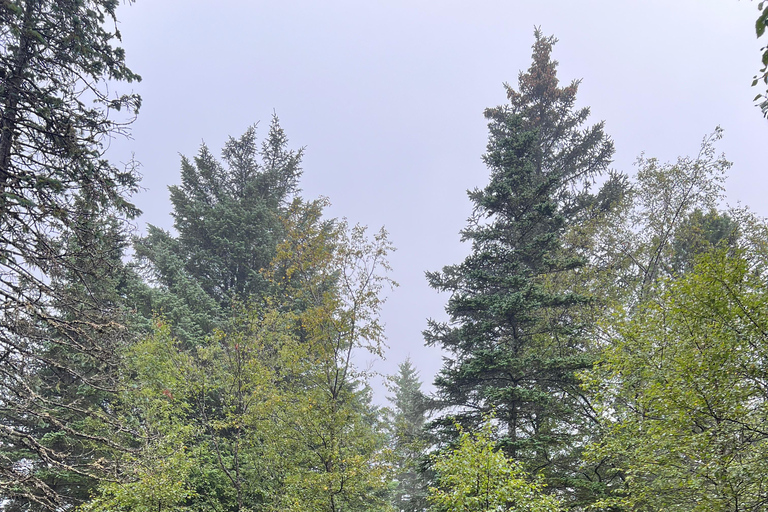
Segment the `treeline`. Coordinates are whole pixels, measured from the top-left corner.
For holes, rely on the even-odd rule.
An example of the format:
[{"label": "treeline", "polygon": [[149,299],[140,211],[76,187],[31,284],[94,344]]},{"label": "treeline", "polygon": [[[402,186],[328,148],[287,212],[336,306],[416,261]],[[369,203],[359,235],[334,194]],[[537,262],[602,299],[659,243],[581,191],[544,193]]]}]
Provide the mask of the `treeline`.
[{"label": "treeline", "polygon": [[378,316],[386,289],[393,287],[387,257],[393,249],[384,230],[375,233],[324,214],[328,200],[300,197],[302,149],[293,149],[275,116],[260,141],[256,125],[226,143],[218,157],[203,144],[195,158],[181,160],[181,185],[170,187],[174,233],[149,225],[144,237],[133,236],[129,222],[140,214],[130,200],[140,181],[134,165],[120,170],[104,158],[104,140],[127,129],[141,102],[137,95],[109,96],[107,82],[140,80],[125,64],[115,24],[116,0],[68,2],[21,0],[1,5],[0,237],[0,511],[351,511],[761,510],[768,506],[764,466],[768,450],[768,352],[768,225],[745,208],[723,208],[723,181],[730,164],[715,149],[720,129],[704,138],[698,155],[667,164],[641,156],[634,176],[610,169],[614,146],[602,123],[588,124],[589,109],[575,107],[579,81],[561,85],[551,53],[556,40],[536,31],[531,66],[506,88],[507,103],[485,110],[490,137],[484,159],[491,174],[487,186],[468,192],[474,211],[461,235],[472,247],[467,259],[426,275],[433,289],[450,292],[447,322],[429,321],[424,339],[447,354],[431,397],[423,394],[417,368],[408,360],[391,379],[390,409],[373,406],[368,372],[354,363],[360,350],[382,355],[384,332]]}]

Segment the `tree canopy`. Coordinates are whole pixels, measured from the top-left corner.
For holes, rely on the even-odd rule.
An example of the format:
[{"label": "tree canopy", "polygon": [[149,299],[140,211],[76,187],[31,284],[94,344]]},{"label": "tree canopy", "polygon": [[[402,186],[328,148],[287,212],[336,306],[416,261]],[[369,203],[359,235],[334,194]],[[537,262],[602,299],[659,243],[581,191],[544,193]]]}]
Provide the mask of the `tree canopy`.
[{"label": "tree canopy", "polygon": [[137,190],[139,177],[132,165],[118,169],[103,157],[108,138],[125,133],[141,102],[136,94],[112,95],[108,84],[140,80],[126,65],[116,24],[117,0],[94,0],[59,2],[43,0],[10,0],[0,4],[0,272],[0,491],[5,509],[34,510],[62,510],[88,497],[88,489],[113,471],[115,460],[109,453],[123,445],[120,436],[126,433],[111,421],[110,404],[119,376],[117,350],[129,335],[123,330],[122,305],[117,291],[124,275],[121,257],[128,236],[125,222],[139,214],[128,197]]},{"label": "tree canopy", "polygon": [[487,419],[481,430],[474,434],[466,433],[458,424],[459,438],[456,447],[436,457],[434,467],[436,474],[436,485],[430,489],[428,498],[433,510],[437,512],[462,512],[466,511],[481,512],[512,511],[539,512],[556,512],[562,509],[557,499],[543,493],[543,484],[540,479],[531,479],[525,472],[519,463],[506,457],[503,452],[494,446],[491,422]]},{"label": "tree canopy", "polygon": [[302,150],[289,151],[287,138],[275,115],[265,138],[259,146],[256,136],[256,126],[249,127],[240,138],[229,138],[222,151],[223,163],[216,159],[205,145],[201,146],[199,153],[192,161],[182,156],[181,185],[169,187],[176,235],[149,224],[146,236],[135,241],[136,257],[152,288],[138,293],[134,300],[137,309],[150,319],[153,314],[162,314],[172,322],[174,331],[186,341],[197,342],[225,319],[233,299],[245,301],[257,300],[266,293],[268,284],[261,271],[268,267],[283,236],[283,226],[280,219],[298,188]]},{"label": "tree canopy", "polygon": [[659,300],[647,303],[634,315],[624,315],[615,322],[615,341],[606,349],[603,361],[590,375],[592,384],[599,388],[606,433],[601,442],[594,447],[593,456],[612,458],[623,475],[624,488],[605,503],[627,506],[630,510],[670,508],[677,510],[757,510],[766,506],[764,473],[761,468],[768,442],[764,428],[766,409],[764,368],[766,336],[765,255],[750,255],[744,251],[720,246],[699,256],[692,270],[669,284]]},{"label": "tree canopy", "polygon": [[[506,91],[507,103],[486,110],[488,183],[467,193],[474,209],[460,238],[471,246],[464,261],[425,274],[432,289],[448,293],[446,322],[429,320],[424,340],[444,350],[434,392],[424,393],[417,366],[407,358],[389,380],[391,408],[380,407],[373,397],[373,372],[362,359],[385,356],[385,331],[380,312],[392,288],[389,233],[327,216],[329,199],[299,197],[304,149],[291,149],[275,114],[261,142],[255,125],[227,141],[218,157],[204,143],[194,158],[181,157],[181,183],[169,187],[174,224],[170,232],[149,224],[143,237],[134,236],[129,223],[140,213],[130,201],[140,182],[133,162],[119,169],[105,158],[109,138],[126,133],[141,104],[138,95],[111,93],[113,86],[141,79],[126,66],[116,19],[117,0],[3,0],[0,11],[0,512],[233,512],[322,511],[329,512],[628,511],[753,511],[766,509],[768,293],[768,223],[742,206],[724,208],[724,180],[731,163],[716,151],[721,129],[704,138],[699,153],[667,164],[641,154],[634,176],[611,169],[614,147],[601,122],[589,124],[590,109],[576,105],[580,81],[561,84],[552,54],[556,39],[535,31],[531,64]],[[756,35],[764,37],[767,11],[760,1]],[[763,68],[754,85],[768,80]]]}]

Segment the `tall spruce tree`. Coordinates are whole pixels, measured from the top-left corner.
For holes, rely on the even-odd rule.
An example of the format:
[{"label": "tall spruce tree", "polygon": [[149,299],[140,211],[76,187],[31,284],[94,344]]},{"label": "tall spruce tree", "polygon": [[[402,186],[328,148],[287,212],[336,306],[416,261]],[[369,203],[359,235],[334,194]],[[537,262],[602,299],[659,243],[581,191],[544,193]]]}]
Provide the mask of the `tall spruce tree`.
[{"label": "tall spruce tree", "polygon": [[[24,334],[37,349],[39,360],[29,363],[25,396],[19,397],[13,417],[23,431],[39,439],[40,447],[47,452],[34,465],[35,490],[30,493],[12,494],[7,510],[28,510],[31,501],[42,499],[43,506],[56,509],[86,501],[100,480],[112,478],[121,458],[130,447],[131,441],[124,422],[115,417],[121,373],[121,353],[131,341],[132,333],[127,327],[128,319],[123,306],[123,290],[135,277],[122,261],[129,236],[119,220],[102,211],[92,211],[88,193],[80,197],[74,223],[81,234],[66,241],[66,252],[71,255],[67,265],[51,273],[51,290],[55,292],[50,317],[27,325]],[[27,462],[17,462],[18,468],[35,460],[24,458],[23,449],[16,455]]]},{"label": "tall spruce tree", "polygon": [[147,236],[135,241],[136,257],[154,286],[137,295],[134,300],[137,308],[148,318],[157,313],[162,313],[174,327],[175,334],[184,341],[198,342],[225,318],[232,300],[236,298],[246,301],[256,298],[266,291],[267,283],[260,271],[268,266],[282,237],[281,214],[291,194],[297,191],[302,150],[292,151],[287,148],[288,141],[275,115],[266,138],[258,147],[255,126],[251,127],[238,139],[230,138],[222,151],[223,163],[216,159],[204,144],[193,161],[182,157],[181,185],[169,187],[177,236],[149,224]]},{"label": "tall spruce tree", "polygon": [[487,151],[483,158],[491,173],[488,186],[468,192],[475,210],[461,239],[472,242],[472,252],[463,262],[426,275],[432,288],[452,293],[446,307],[449,323],[430,321],[425,336],[428,344],[441,346],[449,354],[435,382],[443,416],[432,424],[439,433],[454,434],[453,421],[468,427],[480,425],[483,415],[494,411],[501,426],[499,443],[507,454],[524,462],[528,470],[546,473],[550,487],[573,495],[582,492],[576,450],[584,442],[584,403],[575,372],[590,367],[594,359],[584,340],[579,311],[589,305],[593,298],[576,290],[564,275],[574,276],[587,262],[583,251],[563,237],[569,229],[609,208],[614,198],[622,193],[622,179],[611,176],[596,195],[589,192],[595,178],[607,171],[614,149],[601,123],[585,128],[589,108],[575,109],[578,80],[560,88],[556,72],[557,63],[549,57],[555,40],[536,31],[531,69],[519,75],[518,90],[506,85],[509,104],[486,110],[490,133]]}]

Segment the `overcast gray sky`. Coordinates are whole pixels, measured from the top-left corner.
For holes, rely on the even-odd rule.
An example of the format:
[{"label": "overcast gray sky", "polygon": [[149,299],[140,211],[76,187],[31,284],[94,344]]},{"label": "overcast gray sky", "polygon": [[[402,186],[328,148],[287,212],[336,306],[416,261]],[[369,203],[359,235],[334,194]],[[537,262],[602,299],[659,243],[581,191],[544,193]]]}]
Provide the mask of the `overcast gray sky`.
[{"label": "overcast gray sky", "polygon": [[593,123],[603,119],[617,149],[614,168],[633,173],[633,162],[641,152],[665,160],[696,153],[702,138],[720,124],[726,133],[719,146],[734,163],[727,185],[729,203],[741,202],[768,216],[766,167],[768,123],[750,101],[759,91],[749,86],[759,67],[760,45],[753,34],[757,3],[744,0],[424,1],[370,1],[140,0],[117,10],[128,63],[144,80],[133,88],[143,96],[143,106],[130,141],[116,141],[110,150],[111,159],[124,162],[132,151],[142,164],[145,192],[134,198],[145,213],[140,222],[172,228],[167,186],[179,182],[180,154],[194,156],[203,140],[217,154],[228,135],[237,136],[258,120],[264,135],[273,111],[277,113],[293,147],[306,147],[302,185],[304,197],[328,196],[333,204],[328,213],[377,228],[385,225],[398,251],[390,258],[400,287],[390,294],[383,312],[390,347],[386,362],[377,362],[375,369],[390,374],[409,353],[428,384],[441,365],[440,351],[424,347],[421,333],[428,317],[443,319],[445,298],[427,287],[423,272],[461,261],[468,251],[457,235],[472,210],[465,190],[485,185],[488,173],[480,160],[487,140],[483,109],[505,102],[502,82],[516,83],[518,71],[529,67],[534,25],[560,39],[554,50],[561,82],[582,79],[578,104],[591,107]]}]

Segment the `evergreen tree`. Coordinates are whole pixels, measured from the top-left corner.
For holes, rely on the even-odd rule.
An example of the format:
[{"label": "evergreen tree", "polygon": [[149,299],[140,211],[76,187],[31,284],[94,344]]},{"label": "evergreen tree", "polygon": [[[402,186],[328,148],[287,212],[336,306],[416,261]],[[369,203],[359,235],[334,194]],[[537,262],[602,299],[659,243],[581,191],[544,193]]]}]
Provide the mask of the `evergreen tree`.
[{"label": "evergreen tree", "polygon": [[[139,213],[125,198],[137,189],[138,176],[131,167],[119,170],[103,158],[103,141],[126,130],[141,103],[137,95],[113,96],[106,81],[132,81],[140,78],[126,67],[124,51],[115,45],[120,36],[116,28],[116,0],[51,1],[47,0],[8,0],[0,4],[0,297],[0,492],[3,510],[65,510],[87,495],[90,487],[114,468],[110,450],[121,447],[109,433],[116,380],[117,350],[124,340],[117,287],[122,277],[121,255],[126,236],[125,221]],[[113,116],[121,109],[128,112],[124,121]]]},{"label": "evergreen tree", "polygon": [[121,260],[128,238],[120,221],[90,209],[90,198],[86,195],[78,200],[79,206],[73,222],[80,234],[66,241],[67,265],[54,269],[50,274],[51,306],[48,316],[26,324],[19,331],[25,344],[18,344],[32,354],[19,375],[5,374],[4,385],[18,394],[4,411],[3,420],[22,432],[21,441],[6,441],[0,456],[28,485],[10,485],[4,490],[8,499],[4,510],[31,510],[52,509],[85,501],[99,481],[114,472],[119,458],[130,445],[124,426],[114,416],[120,377],[120,354],[132,334],[127,330],[121,290],[133,277]]},{"label": "evergreen tree", "polygon": [[426,499],[428,487],[426,478],[422,470],[424,459],[429,444],[425,432],[428,402],[426,397],[421,390],[421,382],[417,371],[408,357],[398,368],[398,374],[392,377],[393,393],[388,399],[392,405],[392,411],[389,420],[389,426],[396,473],[395,477],[397,485],[392,497],[392,504],[397,510],[405,512],[414,512],[426,510],[427,506]]},{"label": "evergreen tree", "polygon": [[475,211],[461,237],[472,242],[472,252],[461,264],[444,267],[443,271],[426,273],[431,287],[452,293],[446,307],[450,323],[429,322],[426,343],[443,347],[449,355],[435,382],[438,400],[445,413],[432,425],[440,434],[454,433],[454,420],[467,427],[480,425],[483,415],[494,411],[501,426],[499,444],[509,456],[524,462],[528,470],[547,474],[550,487],[575,496],[586,483],[579,474],[577,451],[586,435],[585,405],[575,372],[590,367],[595,358],[584,339],[578,311],[588,306],[594,298],[578,291],[564,275],[574,276],[587,262],[579,246],[565,240],[565,233],[608,208],[623,192],[622,180],[612,175],[597,194],[589,193],[592,180],[607,170],[614,149],[611,140],[603,133],[603,123],[584,128],[590,110],[574,108],[578,82],[560,88],[556,74],[557,63],[549,58],[555,40],[536,31],[531,69],[520,74],[518,91],[506,85],[509,104],[486,110],[490,134],[484,161],[491,171],[490,183],[483,189],[469,192]]},{"label": "evergreen tree", "polygon": [[255,127],[250,127],[239,139],[229,138],[222,152],[223,163],[217,160],[204,144],[195,160],[182,158],[181,185],[169,187],[177,236],[149,224],[147,236],[135,241],[137,259],[153,285],[135,298],[136,307],[149,319],[156,313],[162,313],[173,326],[175,333],[185,341],[198,342],[225,319],[232,300],[238,298],[244,301],[255,299],[267,291],[267,282],[260,271],[268,266],[282,237],[281,215],[288,199],[297,189],[302,151],[287,150],[287,137],[274,116],[267,137],[258,148]]}]

